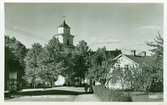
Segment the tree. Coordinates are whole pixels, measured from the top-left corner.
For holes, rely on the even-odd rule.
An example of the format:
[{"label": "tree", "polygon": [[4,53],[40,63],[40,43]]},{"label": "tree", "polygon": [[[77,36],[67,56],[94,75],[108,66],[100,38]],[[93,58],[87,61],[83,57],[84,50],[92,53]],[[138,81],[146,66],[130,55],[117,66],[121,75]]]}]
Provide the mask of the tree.
[{"label": "tree", "polygon": [[12,51],[18,59],[19,61],[23,67],[24,70],[25,63],[24,62],[24,58],[26,55],[27,50],[25,46],[19,41],[17,41],[15,37],[11,38],[9,36],[5,36],[5,46],[8,46]]},{"label": "tree", "polygon": [[43,49],[41,52],[40,57],[40,61],[39,59],[40,65],[41,74],[40,75],[41,79],[45,82],[47,82],[52,86],[54,81],[57,79],[58,75],[62,74],[63,70],[64,72],[66,68],[64,65],[64,61],[61,59],[63,58],[61,53],[62,49],[62,45],[61,44],[57,38],[53,37]]},{"label": "tree", "polygon": [[[21,66],[21,65],[18,59],[12,51],[12,49],[7,46],[5,46],[5,90],[12,89],[10,85],[9,84],[11,81],[9,77],[9,75],[11,72],[15,72],[18,73],[17,69],[18,70],[20,70]],[[14,85],[18,86],[16,85],[20,83],[20,82]],[[18,79],[17,77],[17,79],[16,82]]]},{"label": "tree", "polygon": [[154,42],[148,42],[147,45],[153,48],[150,50],[152,52],[152,56],[154,59],[154,61],[153,61],[155,65],[156,68],[157,66],[157,71],[156,71],[158,79],[162,81],[163,79],[163,39],[160,34],[159,32],[157,37],[156,35],[156,39],[155,37]]},{"label": "tree", "polygon": [[47,65],[43,65],[41,66],[42,68],[41,67],[40,77],[44,83],[49,83],[51,86],[52,87],[54,82],[57,80],[58,75],[61,75],[62,74],[62,70],[63,71],[67,68],[64,68],[64,66],[63,62],[56,63],[52,62],[53,63],[48,63]]},{"label": "tree", "polygon": [[79,44],[76,46],[76,50],[78,54],[83,56],[86,57],[87,56],[89,52],[89,48],[87,44],[88,43],[83,40],[81,40],[80,42],[79,40]]},{"label": "tree", "polygon": [[[149,91],[162,91],[163,87],[163,39],[160,35],[158,32],[158,35],[154,40],[153,42],[148,42],[147,45],[153,48],[150,50],[152,53],[152,54],[149,58],[152,58],[148,61],[150,62],[143,62],[140,66],[140,67],[135,68],[131,68],[131,70],[135,73],[132,73],[132,78],[133,76],[132,83],[132,88],[135,90],[140,90],[148,92]],[[146,58],[148,59],[148,57]],[[130,78],[130,75],[129,76]]]},{"label": "tree", "polygon": [[97,81],[104,85],[107,80],[107,76],[110,70],[110,68],[112,64],[110,60],[109,59],[108,60],[105,52],[106,50],[105,46],[104,48],[100,48],[94,53],[96,54],[93,54],[90,58],[90,65],[88,70],[87,77],[88,78],[93,81]]},{"label": "tree", "polygon": [[75,47],[76,48],[71,51],[67,53],[67,51],[64,55],[64,59],[63,57],[66,67],[68,68],[65,71],[66,79],[67,77],[67,82],[72,84],[76,83],[80,83],[77,85],[81,85],[82,80],[86,79],[85,78],[85,73],[87,72],[88,68],[88,59],[87,59],[89,51],[89,48],[86,42],[82,40],[83,41],[78,42],[80,43]]},{"label": "tree", "polygon": [[40,54],[42,51],[42,46],[38,43],[34,43],[32,46],[31,50],[30,48],[29,51],[28,50],[27,54],[24,60],[26,64],[25,73],[25,79],[31,83],[33,85],[31,86],[35,88],[36,84],[36,80],[39,76],[40,68],[40,61],[39,63],[40,59]]},{"label": "tree", "polygon": [[63,72],[62,70],[62,75],[64,75],[66,80],[66,85],[72,85],[74,78],[74,56],[72,55],[75,55],[71,52],[66,52],[64,53],[63,51],[62,56],[63,58],[62,59],[64,63],[64,67],[66,68]]},{"label": "tree", "polygon": [[162,92],[163,88],[163,39],[159,32],[158,33],[158,37],[157,35],[153,42],[148,42],[147,45],[151,47],[151,51],[150,49],[151,53],[152,51],[153,63],[150,67],[151,71],[152,69],[152,75],[151,73],[152,77],[152,83],[151,85],[153,86],[150,86],[150,89],[154,91],[159,91],[161,90]]},{"label": "tree", "polygon": [[[155,37],[157,38],[153,39],[155,40],[151,42],[147,42],[147,45],[153,48],[150,50],[151,51],[153,56],[154,56],[156,60],[161,61],[162,61],[163,57],[163,42],[164,42],[162,37],[158,31],[158,36]],[[161,62],[160,64],[162,64]]]},{"label": "tree", "polygon": [[[17,78],[19,82],[19,87],[20,89],[23,82],[23,78],[22,78],[24,74],[25,65],[24,58],[26,55],[27,51],[26,47],[19,41],[15,39],[17,38],[14,37],[10,38],[9,36],[5,36],[5,47],[8,47],[10,50],[14,55],[19,62],[20,67],[18,68],[14,68],[12,69],[16,69],[18,77],[17,75]],[[7,54],[6,51],[5,54]]]},{"label": "tree", "polygon": [[58,62],[62,60],[62,59],[61,55],[62,57],[61,53],[62,49],[62,45],[57,38],[53,37],[48,43],[46,46],[47,54],[48,52],[48,57],[51,61],[56,62]]}]

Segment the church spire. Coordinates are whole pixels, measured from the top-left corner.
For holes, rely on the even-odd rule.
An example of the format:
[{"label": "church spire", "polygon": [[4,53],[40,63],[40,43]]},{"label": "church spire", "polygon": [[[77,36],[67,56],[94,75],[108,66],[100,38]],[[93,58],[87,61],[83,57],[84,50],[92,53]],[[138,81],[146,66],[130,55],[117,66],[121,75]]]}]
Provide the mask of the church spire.
[{"label": "church spire", "polygon": [[65,19],[60,26],[59,24],[59,27],[67,28],[71,28],[70,27],[66,22]]},{"label": "church spire", "polygon": [[71,27],[67,24],[65,20],[65,16],[63,16],[63,21],[61,25],[59,27],[69,28]]},{"label": "church spire", "polygon": [[63,18],[63,23],[61,23],[65,25],[66,24],[65,17],[66,16],[61,17]]}]

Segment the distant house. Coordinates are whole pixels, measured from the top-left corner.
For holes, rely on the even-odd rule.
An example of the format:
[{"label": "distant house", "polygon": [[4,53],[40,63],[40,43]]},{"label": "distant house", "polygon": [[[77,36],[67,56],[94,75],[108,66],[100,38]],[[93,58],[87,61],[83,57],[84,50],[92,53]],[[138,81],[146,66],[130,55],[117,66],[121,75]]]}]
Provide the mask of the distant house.
[{"label": "distant house", "polygon": [[[131,55],[121,54],[112,59],[114,62],[115,60],[115,62],[112,68],[111,69],[109,74],[111,77],[112,78],[112,75],[111,75],[115,67],[116,68],[121,68],[122,70],[126,70],[132,68],[138,68],[140,69],[135,69],[139,71],[143,70],[139,67],[141,67],[141,65],[146,64],[150,64],[151,60],[152,62],[152,58],[151,56],[147,56],[146,54],[147,53],[143,51],[143,52],[139,54],[141,55],[136,55],[136,51],[134,50]],[[125,87],[122,87],[121,82],[122,81],[116,80],[118,81],[114,83],[113,84],[112,79],[110,81],[106,83],[106,87],[114,89],[128,89],[130,88],[128,84],[127,86],[125,83]]]}]

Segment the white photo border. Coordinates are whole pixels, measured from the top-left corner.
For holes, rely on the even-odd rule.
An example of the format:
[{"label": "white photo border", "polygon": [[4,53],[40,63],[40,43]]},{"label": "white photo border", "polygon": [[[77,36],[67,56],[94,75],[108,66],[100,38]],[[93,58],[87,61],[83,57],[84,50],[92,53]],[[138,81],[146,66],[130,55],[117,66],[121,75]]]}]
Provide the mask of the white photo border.
[{"label": "white photo border", "polygon": [[[13,105],[14,103],[17,104],[26,104],[28,105],[33,103],[31,102],[21,103],[23,102],[11,102],[13,103],[8,102],[4,102],[4,36],[5,30],[4,13],[5,15],[4,8],[4,3],[163,3],[164,5],[164,25],[163,29],[164,47],[164,70],[163,74],[164,80],[164,102],[149,102],[145,103],[141,102],[133,102],[129,103],[123,102],[112,102],[114,104],[118,105],[125,104],[133,104],[138,105],[142,104],[159,105],[165,104],[167,101],[167,65],[167,47],[166,49],[167,43],[167,1],[165,0],[109,0],[111,1],[105,0],[106,1],[102,0],[1,0],[0,3],[0,50],[1,48],[0,53],[0,105],[1,103],[6,104],[11,104]],[[106,104],[104,105],[109,104],[107,105],[111,104],[111,102],[106,102],[101,103],[97,102],[92,103],[86,102],[82,103],[82,102],[63,102],[35,102],[35,103],[32,104],[52,104],[56,105],[55,104],[55,103],[58,104],[63,104],[61,105],[68,104],[83,104],[83,105],[88,103],[89,104]]]}]

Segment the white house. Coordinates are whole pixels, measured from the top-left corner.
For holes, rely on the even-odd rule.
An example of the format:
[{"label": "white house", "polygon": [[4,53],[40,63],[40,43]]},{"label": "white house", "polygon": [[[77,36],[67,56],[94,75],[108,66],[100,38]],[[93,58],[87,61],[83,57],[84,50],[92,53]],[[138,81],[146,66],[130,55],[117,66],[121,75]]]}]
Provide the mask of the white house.
[{"label": "white house", "polygon": [[[134,50],[132,55],[121,54],[119,55],[114,58],[113,57],[113,61],[115,61],[115,63],[113,67],[111,69],[109,73],[109,75],[112,79],[112,74],[114,68],[124,68],[121,70],[126,70],[132,68],[141,68],[139,67],[143,64],[148,64],[151,60],[151,56],[146,56],[146,52],[142,52],[141,55],[136,55],[136,54],[135,50]],[[113,89],[128,89],[130,88],[127,82],[127,84],[123,84],[125,85],[123,86],[122,87],[121,80],[117,80],[117,82],[113,83],[112,80],[111,78],[111,80],[106,83],[106,87]],[[142,69],[134,69],[139,71]],[[132,73],[134,72],[132,71],[131,71]]]}]

